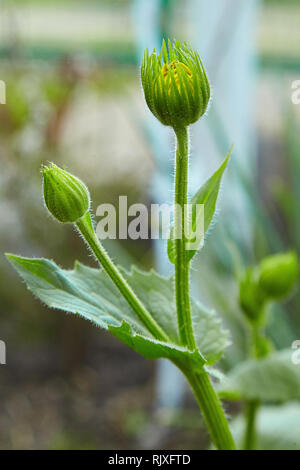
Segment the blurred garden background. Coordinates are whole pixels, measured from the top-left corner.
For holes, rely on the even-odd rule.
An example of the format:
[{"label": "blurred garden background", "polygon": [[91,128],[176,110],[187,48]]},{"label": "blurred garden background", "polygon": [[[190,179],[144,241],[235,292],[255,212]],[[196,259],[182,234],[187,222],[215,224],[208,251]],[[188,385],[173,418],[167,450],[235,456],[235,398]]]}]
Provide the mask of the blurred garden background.
[{"label": "blurred garden background", "polygon": [[[85,181],[91,192],[94,211],[100,203],[118,203],[118,195],[128,195],[129,203],[170,202],[172,195],[172,150],[175,145],[171,131],[157,123],[146,107],[140,85],[139,66],[144,48],[160,47],[163,37],[190,41],[203,58],[212,85],[213,99],[208,115],[192,128],[191,187],[195,188],[219,165],[233,141],[236,146],[224,180],[220,208],[215,225],[193,267],[193,287],[199,298],[218,311],[232,334],[232,344],[221,363],[222,370],[228,370],[247,355],[248,330],[238,306],[238,291],[235,273],[238,265],[255,264],[268,254],[300,248],[300,106],[292,103],[292,82],[300,79],[300,3],[296,0],[246,0],[93,0],[0,0],[0,79],[6,83],[6,104],[0,104],[0,250],[35,257],[47,257],[71,269],[75,258],[90,265],[96,265],[71,227],[61,226],[50,218],[42,203],[40,165],[48,161],[64,166]],[[0,261],[0,338],[7,346],[7,365],[0,365],[0,449],[68,449],[205,448],[209,441],[193,398],[174,370],[163,362],[150,362],[134,353],[112,336],[82,319],[43,307],[28,291],[1,254]],[[133,263],[146,270],[153,266],[166,274],[171,272],[163,242],[112,240],[105,244],[115,260],[128,267]],[[274,309],[268,333],[278,349],[289,348],[294,340],[300,339],[300,294],[296,293],[291,301]],[[271,412],[268,447],[299,448],[293,439],[278,443],[273,435],[279,425]],[[291,403],[277,415],[289,430],[289,417],[300,413],[300,404]],[[233,416],[238,414],[239,406],[228,403],[227,408]]]}]

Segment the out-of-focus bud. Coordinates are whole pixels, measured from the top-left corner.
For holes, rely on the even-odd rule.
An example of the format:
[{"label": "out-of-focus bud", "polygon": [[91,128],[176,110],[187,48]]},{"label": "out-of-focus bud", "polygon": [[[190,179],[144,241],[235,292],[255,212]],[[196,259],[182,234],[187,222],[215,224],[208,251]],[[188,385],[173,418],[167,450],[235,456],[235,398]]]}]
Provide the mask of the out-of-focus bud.
[{"label": "out-of-focus bud", "polygon": [[90,205],[90,198],[88,190],[84,183],[81,180],[55,165],[54,163],[50,163],[49,166],[42,166],[41,170],[43,177],[43,191],[45,204],[49,211],[59,222],[66,223],[74,223],[84,216],[89,209]]},{"label": "out-of-focus bud", "polygon": [[149,108],[154,115],[162,124],[176,128],[186,127],[195,122],[204,114],[207,108],[210,97],[210,85],[204,68],[201,60],[197,52],[189,48],[186,44],[182,47],[180,41],[175,41],[174,46],[168,41],[168,50],[164,40],[160,54],[158,54],[154,51],[150,56],[147,49],[141,67],[141,79],[146,101]]},{"label": "out-of-focus bud", "polygon": [[255,268],[248,267],[243,278],[240,282],[239,302],[242,310],[248,319],[252,323],[259,323],[264,315],[264,308],[266,300],[266,297],[264,292],[259,285],[257,281],[256,271]]},{"label": "out-of-focus bud", "polygon": [[260,286],[269,298],[278,299],[285,297],[291,292],[297,281],[299,274],[298,259],[296,253],[292,252],[284,254],[279,254],[267,257],[261,263],[259,267],[259,284]]}]

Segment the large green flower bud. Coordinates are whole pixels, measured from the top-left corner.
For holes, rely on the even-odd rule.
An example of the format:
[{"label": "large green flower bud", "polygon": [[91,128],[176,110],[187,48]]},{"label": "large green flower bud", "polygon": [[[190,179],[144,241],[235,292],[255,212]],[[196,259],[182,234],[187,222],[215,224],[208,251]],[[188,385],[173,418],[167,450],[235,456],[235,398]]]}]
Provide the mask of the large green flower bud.
[{"label": "large green flower bud", "polygon": [[52,163],[48,166],[42,166],[41,170],[43,177],[43,191],[45,204],[49,211],[59,222],[66,223],[74,223],[84,216],[89,209],[90,205],[90,198],[88,190],[84,183],[76,177]]},{"label": "large green flower bud", "polygon": [[270,298],[279,299],[288,295],[294,287],[299,275],[298,261],[296,253],[290,251],[289,253],[273,255],[266,258],[262,261],[259,267],[259,284],[261,288]]},{"label": "large green flower bud", "polygon": [[149,108],[154,115],[162,124],[176,128],[180,128],[185,127],[197,121],[206,111],[210,97],[210,87],[208,79],[201,60],[197,52],[189,48],[185,43],[183,48],[178,40],[173,46],[169,40],[168,45],[168,52],[165,41],[163,41],[162,49],[159,55],[154,51],[150,56],[147,49],[144,55],[141,70],[141,78],[146,101]]}]

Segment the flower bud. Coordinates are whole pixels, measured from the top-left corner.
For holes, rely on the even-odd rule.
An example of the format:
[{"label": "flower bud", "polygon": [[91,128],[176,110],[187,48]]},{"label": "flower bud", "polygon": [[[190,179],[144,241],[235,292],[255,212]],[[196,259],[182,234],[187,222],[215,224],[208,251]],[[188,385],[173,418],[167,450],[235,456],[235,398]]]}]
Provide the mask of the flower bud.
[{"label": "flower bud", "polygon": [[276,299],[287,296],[293,288],[299,276],[298,261],[296,253],[290,252],[291,253],[279,254],[267,257],[261,263],[259,267],[259,284],[268,297]]},{"label": "flower bud", "polygon": [[176,128],[186,127],[195,122],[204,114],[207,108],[210,97],[210,87],[208,79],[201,60],[197,52],[189,48],[186,44],[182,48],[179,41],[175,41],[174,45],[168,42],[169,53],[164,40],[159,56],[155,51],[149,56],[148,50],[146,50],[142,64],[141,71],[141,78],[146,101],[149,108],[154,115],[162,124]]},{"label": "flower bud", "polygon": [[43,191],[45,204],[49,211],[59,222],[66,223],[74,223],[84,216],[89,209],[90,203],[90,198],[88,190],[84,183],[76,177],[52,163],[48,166],[42,166],[41,170],[43,177]]},{"label": "flower bud", "polygon": [[256,268],[248,267],[245,272],[243,277],[240,282],[239,301],[240,306],[243,312],[248,319],[252,323],[260,323],[264,314],[264,308],[266,301],[266,297],[264,292],[261,288],[257,281]]}]

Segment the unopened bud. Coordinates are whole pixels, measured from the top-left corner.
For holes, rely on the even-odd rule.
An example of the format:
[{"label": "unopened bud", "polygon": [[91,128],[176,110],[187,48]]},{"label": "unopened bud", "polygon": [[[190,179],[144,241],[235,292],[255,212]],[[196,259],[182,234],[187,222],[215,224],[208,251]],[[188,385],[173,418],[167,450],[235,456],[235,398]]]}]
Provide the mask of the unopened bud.
[{"label": "unopened bud", "polygon": [[186,44],[182,47],[180,41],[175,41],[174,46],[168,41],[168,50],[164,40],[161,51],[158,55],[154,50],[151,55],[146,51],[141,69],[141,77],[146,101],[149,108],[155,116],[162,124],[176,128],[186,127],[195,122],[204,114],[207,108],[210,97],[210,86],[207,76],[200,58],[197,52],[189,48]]}]

